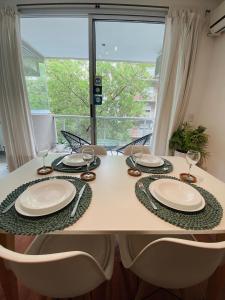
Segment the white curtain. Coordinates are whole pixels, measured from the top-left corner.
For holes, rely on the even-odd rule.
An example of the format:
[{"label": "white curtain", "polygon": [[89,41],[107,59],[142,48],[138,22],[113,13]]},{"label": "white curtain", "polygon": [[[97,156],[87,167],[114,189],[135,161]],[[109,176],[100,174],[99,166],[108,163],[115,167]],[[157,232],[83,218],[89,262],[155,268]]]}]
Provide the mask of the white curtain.
[{"label": "white curtain", "polygon": [[169,155],[169,140],[173,132],[184,120],[185,112],[188,105],[194,67],[199,40],[202,32],[205,19],[203,12],[194,11],[182,9],[170,9],[166,21],[165,34],[162,59],[160,81],[160,85],[157,110],[154,133],[153,136],[153,152],[158,155]]},{"label": "white curtain", "polygon": [[7,158],[9,170],[11,171],[24,164],[35,156],[35,150],[31,117],[23,71],[20,33],[19,18],[15,9],[11,8],[0,8],[0,112]]}]

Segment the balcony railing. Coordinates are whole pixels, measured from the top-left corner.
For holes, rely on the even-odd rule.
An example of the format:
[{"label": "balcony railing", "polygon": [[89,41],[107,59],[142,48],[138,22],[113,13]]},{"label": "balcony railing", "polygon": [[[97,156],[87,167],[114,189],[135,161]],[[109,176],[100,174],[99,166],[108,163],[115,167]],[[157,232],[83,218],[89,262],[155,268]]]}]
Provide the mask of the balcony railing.
[{"label": "balcony railing", "polygon": [[[65,141],[61,133],[61,130],[69,131],[79,136],[88,141],[90,141],[90,117],[82,115],[69,115],[47,114],[32,114],[37,150],[40,150],[44,148],[54,148],[57,143],[64,143]],[[152,132],[153,119],[144,117],[121,117],[99,116],[97,119],[97,142],[98,144],[111,147],[112,146],[116,147],[124,145],[140,137]]]},{"label": "balcony railing", "polygon": [[[135,139],[145,135],[152,132],[153,120],[149,118],[143,117],[123,117],[101,116],[97,116],[97,140],[98,144],[106,145],[111,142],[118,146],[123,145]],[[90,116],[74,115],[53,115],[55,121],[56,131],[56,136],[57,142],[62,142],[62,136],[60,132],[62,130],[69,131],[76,134],[80,136],[86,140],[90,141]]]}]

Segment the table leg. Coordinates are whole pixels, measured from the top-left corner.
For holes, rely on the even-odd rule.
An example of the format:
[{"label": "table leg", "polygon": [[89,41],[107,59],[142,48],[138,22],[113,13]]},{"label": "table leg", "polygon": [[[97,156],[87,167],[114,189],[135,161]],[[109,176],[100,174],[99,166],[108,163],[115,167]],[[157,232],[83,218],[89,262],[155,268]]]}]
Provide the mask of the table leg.
[{"label": "table leg", "polygon": [[[5,297],[6,300],[18,300],[18,291],[17,280],[15,276],[12,271],[6,269],[4,262],[2,258],[0,258],[0,282],[2,286]],[[0,234],[0,244],[7,248],[11,250],[15,250],[15,240],[13,235],[4,234]]]}]

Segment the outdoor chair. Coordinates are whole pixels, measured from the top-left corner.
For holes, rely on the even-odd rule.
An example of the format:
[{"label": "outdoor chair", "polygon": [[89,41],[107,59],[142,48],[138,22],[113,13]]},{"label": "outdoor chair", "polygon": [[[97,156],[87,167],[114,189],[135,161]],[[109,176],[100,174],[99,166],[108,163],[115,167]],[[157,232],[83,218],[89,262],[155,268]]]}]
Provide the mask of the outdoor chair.
[{"label": "outdoor chair", "polygon": [[128,146],[135,145],[145,145],[150,139],[152,135],[152,133],[151,133],[149,134],[148,134],[131,142],[117,149],[116,150],[117,154],[120,153],[124,154],[125,147],[126,149]]},{"label": "outdoor chair", "polygon": [[71,148],[71,153],[74,152],[78,153],[80,148],[84,145],[89,145],[91,144],[87,141],[78,136],[74,135],[73,133],[62,130],[61,131],[61,132],[64,137],[69,144],[69,145]]}]

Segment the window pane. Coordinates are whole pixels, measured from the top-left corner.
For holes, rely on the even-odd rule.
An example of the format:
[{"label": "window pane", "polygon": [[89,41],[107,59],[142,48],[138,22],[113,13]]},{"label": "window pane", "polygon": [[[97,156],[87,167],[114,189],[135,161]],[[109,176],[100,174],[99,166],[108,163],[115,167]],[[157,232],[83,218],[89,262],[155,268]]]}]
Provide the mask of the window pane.
[{"label": "window pane", "polygon": [[114,147],[122,146],[134,140],[152,132],[155,116],[159,83],[159,74],[164,31],[164,24],[112,21],[96,21],[96,55],[97,75],[102,77],[102,105],[97,106],[97,135],[98,143]]},{"label": "window pane", "polygon": [[21,23],[21,30],[23,50],[23,61],[29,99],[33,119],[36,142],[39,149],[47,147],[52,148],[57,141],[61,143],[65,141],[60,132],[62,130],[69,131],[87,140],[90,140],[89,98],[89,68],[88,45],[88,18],[64,17],[44,17],[42,18],[22,18]]}]

